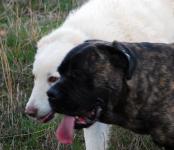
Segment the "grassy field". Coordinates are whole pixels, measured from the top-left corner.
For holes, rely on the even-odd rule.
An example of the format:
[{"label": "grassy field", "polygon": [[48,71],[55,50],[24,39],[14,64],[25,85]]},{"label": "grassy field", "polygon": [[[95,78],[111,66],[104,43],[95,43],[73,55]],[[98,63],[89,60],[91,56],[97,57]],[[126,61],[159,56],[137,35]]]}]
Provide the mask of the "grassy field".
[{"label": "grassy field", "polygon": [[[74,145],[68,146],[58,144],[55,138],[54,133],[56,127],[59,121],[58,117],[50,123],[46,124],[40,124],[29,119],[24,113],[24,107],[30,95],[33,83],[31,71],[32,69],[32,64],[36,50],[36,43],[38,39],[60,25],[65,18],[69,11],[77,6],[76,0],[5,0],[1,0],[0,3],[0,71],[0,150],[64,150],[62,149],[71,150],[84,150],[84,140],[82,135],[82,131],[77,131],[75,135]],[[110,146],[110,150],[158,150],[158,148],[152,143],[149,137],[143,137],[114,126]]]}]

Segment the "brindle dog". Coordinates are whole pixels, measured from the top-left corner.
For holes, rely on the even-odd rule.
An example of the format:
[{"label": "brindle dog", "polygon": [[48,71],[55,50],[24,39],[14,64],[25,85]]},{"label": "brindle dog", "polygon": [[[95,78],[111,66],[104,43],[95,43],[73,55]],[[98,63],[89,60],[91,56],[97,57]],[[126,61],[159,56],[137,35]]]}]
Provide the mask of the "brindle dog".
[{"label": "brindle dog", "polygon": [[[69,52],[58,69],[61,76],[58,82],[48,91],[49,101],[52,108],[55,112],[61,113],[75,117],[75,128],[79,128],[88,127],[97,120],[109,124],[116,124],[138,133],[151,135],[155,143],[166,148],[166,150],[174,150],[174,44],[152,43],[138,43],[108,42],[97,40],[89,40],[76,47]],[[81,124],[80,119],[83,120]]]}]

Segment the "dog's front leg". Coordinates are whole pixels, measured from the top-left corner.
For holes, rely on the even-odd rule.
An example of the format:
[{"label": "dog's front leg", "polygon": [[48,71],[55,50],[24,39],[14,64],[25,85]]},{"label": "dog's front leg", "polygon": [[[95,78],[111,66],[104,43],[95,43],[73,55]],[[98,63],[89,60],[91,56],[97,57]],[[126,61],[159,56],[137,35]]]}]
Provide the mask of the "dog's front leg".
[{"label": "dog's front leg", "polygon": [[84,129],[84,136],[85,140],[86,150],[106,150],[108,148],[108,144],[110,129],[111,125],[109,125],[102,123],[97,122],[88,128]]}]

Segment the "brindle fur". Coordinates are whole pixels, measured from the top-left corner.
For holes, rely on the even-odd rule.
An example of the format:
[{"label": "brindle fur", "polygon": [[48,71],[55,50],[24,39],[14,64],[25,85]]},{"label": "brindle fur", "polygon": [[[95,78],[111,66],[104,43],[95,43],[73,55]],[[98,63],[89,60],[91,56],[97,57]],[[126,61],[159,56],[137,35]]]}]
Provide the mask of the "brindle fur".
[{"label": "brindle fur", "polygon": [[[136,54],[137,58],[137,65],[131,80],[126,81],[123,89],[125,89],[116,105],[113,105],[116,98],[113,98],[111,104],[110,109],[112,109],[107,112],[110,114],[103,114],[100,119],[104,122],[108,123],[117,124],[121,126],[132,130],[138,133],[150,134],[155,142],[166,147],[166,149],[174,149],[174,44],[167,45],[165,44],[157,44],[143,43],[135,44],[123,43],[128,47]],[[110,82],[113,88],[114,80]]]},{"label": "brindle fur", "polygon": [[[76,70],[86,70],[88,78],[94,78],[88,82],[91,82],[91,87],[93,90],[93,98],[94,95],[104,101],[103,109],[99,118],[99,121],[106,123],[119,125],[138,133],[151,135],[155,143],[164,147],[168,150],[174,150],[174,44],[150,43],[124,43],[116,42],[112,44],[113,50],[104,46],[99,44],[93,45],[89,48],[89,54],[80,50],[80,54],[83,59],[79,59],[79,52],[75,53],[73,49],[65,59],[59,69],[63,77],[67,76],[67,74],[72,75],[74,71],[73,69],[74,61],[80,61],[78,65],[76,63]],[[126,78],[127,63],[124,57],[120,56],[117,52],[118,46],[120,44],[130,49],[135,54],[136,60],[136,66],[130,79]],[[75,97],[76,101],[81,101],[80,96],[83,100],[84,95],[81,91],[86,84],[79,84],[75,88],[75,81],[71,81],[71,83],[62,83],[62,85],[67,84],[74,88]],[[83,83],[83,74],[81,78],[79,73],[78,76],[75,76],[76,79],[80,78],[80,83]],[[84,110],[88,110],[86,104],[89,102],[85,102],[85,105],[79,106]],[[85,88],[86,98],[91,91]],[[56,90],[61,91],[59,87],[57,82],[57,85],[53,86]],[[68,101],[71,101],[73,106],[74,101],[70,96]],[[70,91],[66,88],[66,95]],[[63,109],[61,113],[67,113]],[[90,101],[89,105],[93,105]],[[50,103],[53,103],[50,99]],[[79,112],[79,115],[83,111]],[[80,47],[76,48],[80,49]],[[61,97],[60,102],[61,104]]]}]

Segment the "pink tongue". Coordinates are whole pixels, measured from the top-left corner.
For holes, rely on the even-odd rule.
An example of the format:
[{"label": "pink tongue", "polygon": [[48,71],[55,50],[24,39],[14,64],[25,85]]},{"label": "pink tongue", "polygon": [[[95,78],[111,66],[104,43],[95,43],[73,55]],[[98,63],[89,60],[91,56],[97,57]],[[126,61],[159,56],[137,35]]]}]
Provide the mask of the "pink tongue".
[{"label": "pink tongue", "polygon": [[75,122],[75,118],[70,116],[64,116],[63,120],[61,122],[56,131],[56,137],[59,142],[63,144],[72,144],[73,140],[74,126]]}]

